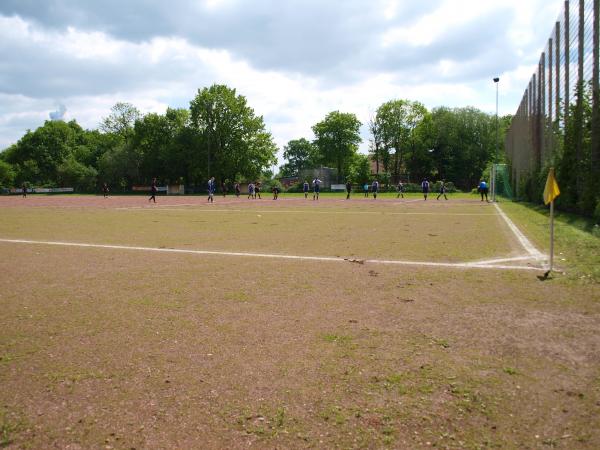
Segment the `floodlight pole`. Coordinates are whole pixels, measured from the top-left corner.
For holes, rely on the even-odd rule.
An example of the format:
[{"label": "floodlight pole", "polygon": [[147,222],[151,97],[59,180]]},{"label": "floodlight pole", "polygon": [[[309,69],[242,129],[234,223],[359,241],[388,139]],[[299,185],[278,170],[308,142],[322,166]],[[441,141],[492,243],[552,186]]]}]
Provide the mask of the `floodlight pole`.
[{"label": "floodlight pole", "polygon": [[493,167],[492,172],[493,179],[492,180],[492,201],[496,203],[496,194],[497,188],[496,184],[497,178],[497,169],[499,150],[499,128],[498,105],[498,94],[499,76],[493,79],[496,86],[496,148]]}]

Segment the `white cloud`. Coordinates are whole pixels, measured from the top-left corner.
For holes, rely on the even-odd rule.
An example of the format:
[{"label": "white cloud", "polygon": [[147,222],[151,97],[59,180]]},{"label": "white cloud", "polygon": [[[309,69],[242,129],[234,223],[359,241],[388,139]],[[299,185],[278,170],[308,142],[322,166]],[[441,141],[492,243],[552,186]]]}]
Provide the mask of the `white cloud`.
[{"label": "white cloud", "polygon": [[495,108],[495,90],[491,78],[500,75],[500,113],[514,112],[561,6],[538,0],[455,0],[410,2],[406,0],[348,1],[336,8],[318,1],[279,3],[263,0],[250,7],[237,0],[207,0],[191,3],[180,0],[139,8],[135,23],[127,23],[110,0],[93,12],[76,2],[65,8],[67,0],[61,2],[63,14],[53,15],[52,2],[29,12],[22,3],[10,0],[0,6],[0,149],[19,139],[27,129],[41,125],[60,103],[66,105],[68,118],[94,129],[117,101],[130,102],[144,112],[162,112],[168,107],[187,107],[199,88],[216,83],[226,84],[246,96],[257,114],[262,115],[280,148],[291,139],[312,136],[311,127],[333,109],[353,113],[365,124],[381,102],[396,98],[418,100],[430,108],[437,106],[475,106],[492,113]]}]

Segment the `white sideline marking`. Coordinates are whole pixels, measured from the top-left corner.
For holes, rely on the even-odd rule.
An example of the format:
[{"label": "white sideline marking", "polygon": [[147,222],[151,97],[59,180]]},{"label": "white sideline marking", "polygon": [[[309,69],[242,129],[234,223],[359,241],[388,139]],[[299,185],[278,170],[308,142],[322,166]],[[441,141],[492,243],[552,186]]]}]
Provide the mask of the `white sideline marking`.
[{"label": "white sideline marking", "polygon": [[0,239],[0,242],[18,244],[25,244],[59,246],[86,248],[96,248],[140,251],[205,255],[252,257],[263,258],[297,260],[336,262],[348,262],[393,265],[458,268],[471,269],[475,268],[480,269],[525,270],[543,270],[542,268],[527,266],[493,265],[487,265],[479,263],[448,263],[416,261],[389,260],[367,259],[363,260],[356,258],[326,257],[259,253],[219,251],[199,250],[193,250],[166,248],[158,248],[134,246],[77,243],[71,242],[49,241],[41,241],[17,239]]},{"label": "white sideline marking", "polygon": [[501,216],[515,235],[523,247],[534,259],[539,260],[543,260],[547,257],[539,251],[527,238],[517,227],[510,219],[502,210],[497,203],[493,203],[495,207]]},{"label": "white sideline marking", "polygon": [[486,260],[478,261],[470,263],[470,264],[475,265],[491,265],[504,262],[518,261],[522,261],[535,260],[531,255],[524,255],[524,256],[505,258],[501,258]]},{"label": "white sideline marking", "polygon": [[[198,209],[183,209],[180,211],[191,212],[243,212],[273,214],[322,214],[345,215],[362,215],[366,214],[371,215],[421,215],[444,216],[496,216],[499,214],[491,213],[451,213],[419,212],[395,212],[373,211],[328,211],[306,210],[259,210],[247,208],[248,209],[236,209],[232,208],[224,209]],[[174,211],[170,207],[169,209],[162,207],[128,207],[114,208],[118,210],[135,210],[154,211],[158,210],[169,211]],[[172,207],[185,205],[165,205]]]}]

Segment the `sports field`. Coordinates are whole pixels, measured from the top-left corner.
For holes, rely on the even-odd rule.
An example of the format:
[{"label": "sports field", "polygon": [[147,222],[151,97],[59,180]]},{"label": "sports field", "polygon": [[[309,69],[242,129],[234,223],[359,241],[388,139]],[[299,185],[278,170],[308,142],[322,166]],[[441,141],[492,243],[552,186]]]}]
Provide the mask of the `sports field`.
[{"label": "sports field", "polygon": [[[155,205],[143,197],[48,196],[0,197],[0,443],[11,448],[483,448],[600,448],[600,285],[578,268],[577,277],[562,275],[542,282],[547,244],[537,232],[544,218],[517,205],[486,203],[467,195],[424,202],[420,196],[345,199],[342,195],[323,196],[319,201],[289,195],[274,201],[265,193],[262,200],[218,196],[212,205],[203,197],[158,197]],[[557,263],[569,274],[572,254],[592,265],[600,239],[590,234],[577,241],[578,249],[567,241],[557,243]]]}]

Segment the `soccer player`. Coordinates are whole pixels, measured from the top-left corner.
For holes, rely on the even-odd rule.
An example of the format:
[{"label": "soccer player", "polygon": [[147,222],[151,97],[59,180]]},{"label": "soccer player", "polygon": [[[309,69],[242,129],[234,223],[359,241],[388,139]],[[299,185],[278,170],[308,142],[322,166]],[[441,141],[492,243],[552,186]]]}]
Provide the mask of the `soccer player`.
[{"label": "soccer player", "polygon": [[214,195],[216,188],[215,182],[215,178],[211,177],[208,182],[208,197],[207,201],[213,203],[214,203]]},{"label": "soccer player", "polygon": [[255,198],[254,195],[255,186],[253,182],[250,182],[248,186],[248,199],[253,199]]},{"label": "soccer player", "polygon": [[445,181],[441,179],[439,191],[439,195],[437,196],[437,200],[439,200],[441,195],[443,195],[446,200],[448,200],[446,193],[447,190],[445,185]]},{"label": "soccer player", "polygon": [[364,193],[364,197],[367,198],[369,195],[369,184],[365,182],[365,184],[363,186]]},{"label": "soccer player", "polygon": [[102,189],[104,198],[107,198],[109,193],[109,189],[107,183],[103,183],[103,185]]},{"label": "soccer player", "polygon": [[156,199],[155,198],[157,191],[157,187],[156,182],[157,184],[157,179],[155,178],[153,178],[151,186],[151,195],[149,199],[148,200],[149,202],[152,201],[155,203],[156,203]]},{"label": "soccer player", "polygon": [[234,187],[235,191],[235,194],[237,198],[239,198],[241,191],[239,182],[236,182]]},{"label": "soccer player", "polygon": [[424,199],[426,202],[429,191],[429,186],[430,188],[429,181],[425,178],[424,178],[421,185],[422,186],[422,190],[424,197]]},{"label": "soccer player", "polygon": [[272,188],[273,196],[273,200],[277,200],[278,198],[279,192],[279,188],[277,186],[273,186]]},{"label": "soccer player", "polygon": [[346,199],[350,199],[351,189],[352,191],[352,185],[350,181],[348,180],[346,184],[346,187],[347,195]]},{"label": "soccer player", "polygon": [[489,189],[487,184],[485,180],[482,179],[479,184],[478,190],[479,190],[481,197],[481,201],[483,201],[485,195],[485,197],[486,202],[489,202],[488,197],[488,193]]},{"label": "soccer player", "polygon": [[23,183],[22,186],[22,197],[25,198],[27,197],[27,188],[26,183]]},{"label": "soccer player", "polygon": [[320,186],[321,180],[317,178],[316,178],[312,181],[313,185],[313,200],[318,200],[319,198]]},{"label": "soccer player", "polygon": [[303,184],[303,190],[305,197],[306,200],[308,195],[309,189],[309,184],[307,180],[305,180]]},{"label": "soccer player", "polygon": [[225,181],[222,181],[221,184],[221,190],[223,197],[226,197],[227,191],[227,187]]},{"label": "soccer player", "polygon": [[376,200],[379,187],[379,182],[376,180],[374,180],[372,184],[372,189],[374,200],[375,198]]},{"label": "soccer player", "polygon": [[403,194],[404,190],[404,186],[402,182],[403,181],[399,181],[397,186],[397,190],[398,194],[397,193],[397,198],[401,198],[400,197],[404,198]]},{"label": "soccer player", "polygon": [[258,199],[261,199],[260,193],[260,189],[261,183],[257,181],[255,184],[254,193],[254,197],[255,199],[258,195]]}]

